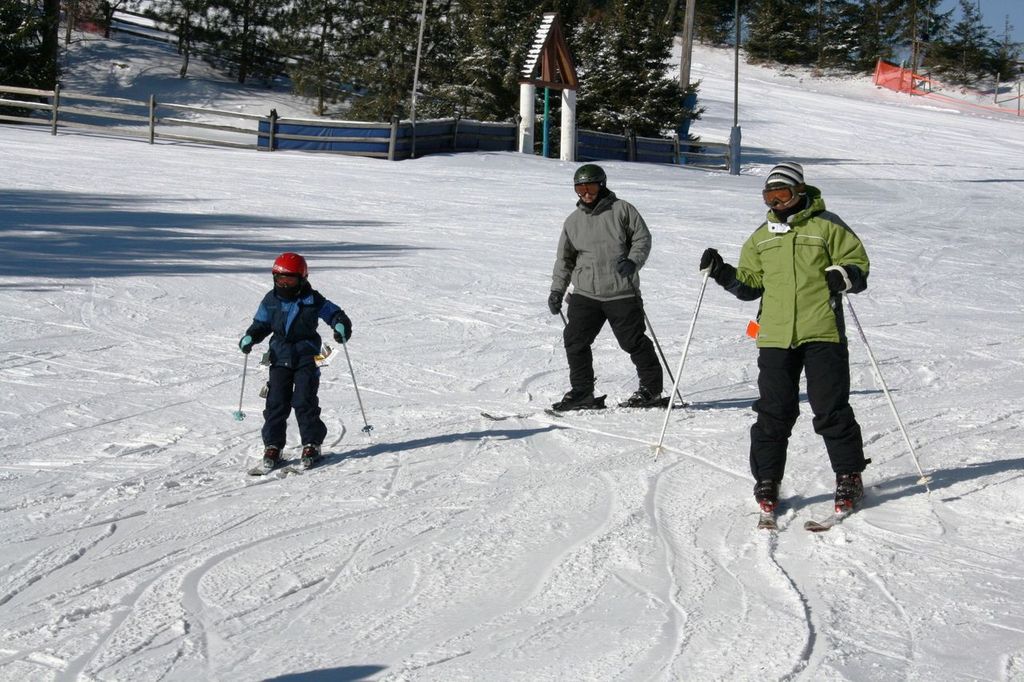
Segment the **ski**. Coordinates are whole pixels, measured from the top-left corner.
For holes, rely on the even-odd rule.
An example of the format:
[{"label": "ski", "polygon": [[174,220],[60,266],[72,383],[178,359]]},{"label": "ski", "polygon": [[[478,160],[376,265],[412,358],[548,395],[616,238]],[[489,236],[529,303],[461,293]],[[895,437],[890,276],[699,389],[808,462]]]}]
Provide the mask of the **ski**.
[{"label": "ski", "polygon": [[[275,473],[278,478],[283,478],[289,475],[301,475],[302,471],[295,466],[284,462],[278,462],[275,466],[268,468],[260,464],[248,470],[247,475],[255,477],[264,477]],[[301,467],[304,469],[310,467]]]},{"label": "ski", "polygon": [[[641,405],[630,405],[628,401],[618,402],[618,408],[637,409],[664,409],[668,407],[670,402],[670,397],[665,396],[647,404]],[[683,402],[672,402],[672,409],[679,409],[689,406],[689,403]]]},{"label": "ski", "polygon": [[497,415],[483,411],[480,412],[480,416],[493,421],[502,421],[512,419],[526,419],[535,416],[535,413],[522,413],[502,415]]},{"label": "ski", "polygon": [[262,463],[250,469],[246,472],[250,476],[263,476],[267,475],[271,473],[278,468],[278,466],[266,467]]},{"label": "ski", "polygon": [[761,511],[757,525],[757,529],[777,531],[779,529],[777,521],[777,517],[775,512],[767,512]]},{"label": "ski", "polygon": [[593,402],[588,404],[572,406],[561,408],[557,407],[564,404],[565,400],[552,404],[550,408],[545,409],[546,413],[580,412],[584,411],[601,410],[606,409],[605,402],[607,395],[593,397]]},{"label": "ski", "polygon": [[848,509],[841,511],[837,511],[827,518],[820,521],[809,520],[804,523],[804,529],[811,532],[825,532],[837,525],[853,513],[854,509]]}]

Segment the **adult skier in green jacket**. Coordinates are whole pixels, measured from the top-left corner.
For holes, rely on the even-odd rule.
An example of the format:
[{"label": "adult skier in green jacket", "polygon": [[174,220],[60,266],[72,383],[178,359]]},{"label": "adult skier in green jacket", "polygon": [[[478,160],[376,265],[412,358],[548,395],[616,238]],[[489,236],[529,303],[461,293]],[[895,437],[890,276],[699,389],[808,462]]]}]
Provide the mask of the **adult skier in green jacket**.
[{"label": "adult skier in green jacket", "polygon": [[591,346],[607,320],[621,348],[628,353],[636,369],[639,381],[639,389],[622,405],[633,407],[662,406],[663,374],[653,343],[647,336],[643,306],[639,291],[639,272],[650,254],[651,233],[637,209],[607,189],[605,170],[594,164],[584,164],[574,173],[574,188],[578,198],[576,208],[564,222],[557,249],[548,304],[551,313],[558,316],[569,284],[573,285],[563,337],[569,367],[570,391],[552,407],[559,410],[603,408],[603,399],[594,396],[594,374]]},{"label": "adult skier in green jacket", "polygon": [[837,512],[852,508],[864,494],[861,474],[869,460],[864,458],[862,435],[849,401],[850,383],[849,358],[842,304],[842,294],[862,292],[866,287],[870,261],[860,240],[839,216],[827,210],[819,189],[805,184],[801,164],[789,162],[774,166],[766,180],[762,196],[769,207],[767,218],[742,245],[738,268],[726,263],[714,248],[706,249],[699,264],[721,286],[741,300],[761,299],[758,315],[758,399],[753,406],[758,418],[751,428],[750,467],[755,480],[754,495],[763,512],[773,512],[778,505],[779,487],[785,471],[788,441],[799,412],[799,383],[801,372],[806,374],[808,400],[814,415],[812,425],[823,439],[836,477],[835,503]]}]

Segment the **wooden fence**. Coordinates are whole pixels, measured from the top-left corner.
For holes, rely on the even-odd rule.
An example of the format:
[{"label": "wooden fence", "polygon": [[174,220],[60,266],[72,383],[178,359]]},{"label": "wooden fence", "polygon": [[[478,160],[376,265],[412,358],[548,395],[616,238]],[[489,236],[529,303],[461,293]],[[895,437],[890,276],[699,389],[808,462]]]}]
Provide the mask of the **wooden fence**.
[{"label": "wooden fence", "polygon": [[576,158],[581,161],[614,160],[657,163],[691,165],[705,167],[730,168],[730,146],[726,143],[699,141],[682,141],[676,136],[672,138],[655,138],[638,136],[629,131],[622,135],[579,129],[577,133]]},{"label": "wooden fence", "polygon": [[[54,136],[60,128],[145,139],[152,145],[158,141],[183,142],[267,151],[284,150],[336,153],[399,160],[432,154],[478,151],[513,151],[517,148],[518,128],[515,122],[493,123],[456,118],[413,121],[394,119],[387,123],[281,118],[273,111],[264,116],[158,101],[151,95],[147,101],[100,96],[62,90],[59,86],[51,91],[0,85],[0,121],[48,127]],[[576,154],[579,160],[614,160],[729,168],[729,144],[613,134],[579,129]]]}]

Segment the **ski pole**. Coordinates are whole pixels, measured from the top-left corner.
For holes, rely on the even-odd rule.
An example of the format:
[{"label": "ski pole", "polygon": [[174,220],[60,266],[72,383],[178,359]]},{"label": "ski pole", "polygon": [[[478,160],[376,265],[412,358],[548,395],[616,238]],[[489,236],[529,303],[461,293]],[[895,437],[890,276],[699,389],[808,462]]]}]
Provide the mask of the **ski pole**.
[{"label": "ski pole", "polygon": [[[710,274],[710,270],[705,270],[692,318],[676,373],[676,377],[674,380],[673,393],[677,392],[685,361],[694,330],[697,318]],[[666,409],[664,420],[660,436],[657,444],[654,448],[655,452],[655,459],[659,455],[662,448],[664,438],[673,407],[670,402]]]},{"label": "ski pole", "polygon": [[[641,305],[646,325],[651,334],[652,339],[662,362],[670,379],[675,387],[675,381],[668,362],[662,349],[646,311],[643,307],[643,301],[636,286],[631,276],[629,281],[634,292],[635,297]],[[681,403],[685,403],[682,397],[676,389],[675,394]]]},{"label": "ski pole", "polygon": [[240,395],[239,402],[239,409],[233,413],[233,415],[236,421],[243,421],[246,415],[242,410],[242,404],[244,396],[244,390],[248,364],[249,355],[245,353],[245,359],[244,361]]},{"label": "ski pole", "polygon": [[924,486],[930,494],[930,488],[928,484],[931,478],[925,475],[921,467],[913,446],[908,434],[900,417],[892,397],[888,389],[861,325],[849,297],[844,297],[861,339],[864,344],[876,378],[884,393],[909,452],[920,475],[918,482]]},{"label": "ski pole", "polygon": [[373,426],[368,424],[365,412],[359,391],[354,372],[347,347],[347,342],[343,337],[342,343],[351,377],[353,382],[353,385],[364,424],[362,431],[368,435],[373,430]]}]

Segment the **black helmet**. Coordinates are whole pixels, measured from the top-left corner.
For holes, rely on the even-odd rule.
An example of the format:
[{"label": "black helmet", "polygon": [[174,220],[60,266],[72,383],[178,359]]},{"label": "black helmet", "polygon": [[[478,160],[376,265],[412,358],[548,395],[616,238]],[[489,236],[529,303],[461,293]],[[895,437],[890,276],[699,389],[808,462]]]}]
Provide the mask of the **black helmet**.
[{"label": "black helmet", "polygon": [[595,164],[585,164],[577,169],[574,175],[574,185],[586,183],[598,183],[602,188],[605,187],[607,178],[603,169],[599,166]]}]

